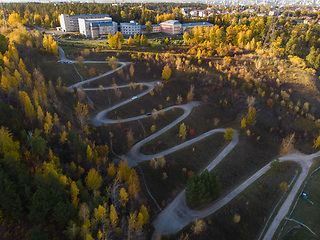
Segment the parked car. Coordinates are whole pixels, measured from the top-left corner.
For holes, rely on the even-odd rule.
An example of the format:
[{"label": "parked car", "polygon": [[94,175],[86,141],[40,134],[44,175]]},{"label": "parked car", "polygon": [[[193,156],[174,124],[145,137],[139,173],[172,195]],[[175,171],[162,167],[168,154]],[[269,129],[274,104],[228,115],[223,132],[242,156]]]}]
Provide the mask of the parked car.
[{"label": "parked car", "polygon": [[147,116],[151,116],[153,114],[151,113],[146,113]]},{"label": "parked car", "polygon": [[132,100],[137,99],[137,96],[134,96],[131,98]]}]

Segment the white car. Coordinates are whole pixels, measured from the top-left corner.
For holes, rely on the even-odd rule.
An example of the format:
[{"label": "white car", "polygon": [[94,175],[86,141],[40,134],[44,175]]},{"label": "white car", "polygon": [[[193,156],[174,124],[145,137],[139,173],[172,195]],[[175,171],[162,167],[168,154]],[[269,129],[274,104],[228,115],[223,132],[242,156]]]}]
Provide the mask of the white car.
[{"label": "white car", "polygon": [[134,96],[131,98],[132,100],[137,99],[137,96]]}]

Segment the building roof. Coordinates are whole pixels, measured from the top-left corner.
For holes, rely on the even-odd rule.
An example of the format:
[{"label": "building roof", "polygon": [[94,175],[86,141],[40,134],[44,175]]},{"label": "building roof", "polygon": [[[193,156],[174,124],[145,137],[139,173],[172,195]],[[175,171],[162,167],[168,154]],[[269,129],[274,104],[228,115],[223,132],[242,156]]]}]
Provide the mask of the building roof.
[{"label": "building roof", "polygon": [[132,20],[133,21],[131,21],[128,23],[120,23],[120,26],[124,25],[135,26],[139,26],[140,24]]},{"label": "building roof", "polygon": [[71,17],[76,17],[80,18],[87,17],[102,17],[106,16],[109,17],[109,15],[107,14],[89,14],[87,15],[68,15]]},{"label": "building roof", "polygon": [[111,26],[114,24],[110,21],[99,21],[97,22],[91,22],[91,25],[94,26]]},{"label": "building roof", "polygon": [[112,23],[112,18],[108,17],[103,18],[89,19],[82,18],[79,18],[78,21],[83,19],[85,22],[94,23],[108,22]]},{"label": "building roof", "polygon": [[182,24],[182,27],[188,27],[203,26],[213,26],[213,24],[206,22],[196,22],[194,23],[188,23]]},{"label": "building roof", "polygon": [[162,24],[177,25],[181,24],[178,20],[168,20],[166,21],[159,24]]}]

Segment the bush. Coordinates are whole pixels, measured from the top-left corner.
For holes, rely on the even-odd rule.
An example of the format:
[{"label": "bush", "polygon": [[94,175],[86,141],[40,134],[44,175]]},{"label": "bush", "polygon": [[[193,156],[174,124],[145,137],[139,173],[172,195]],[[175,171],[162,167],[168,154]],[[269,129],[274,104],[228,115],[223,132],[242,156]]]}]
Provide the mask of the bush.
[{"label": "bush", "polygon": [[225,131],[224,137],[226,141],[231,141],[234,135],[235,135],[235,131],[231,128],[227,128]]},{"label": "bush", "polygon": [[193,208],[197,207],[197,208],[208,204],[220,196],[221,192],[221,184],[218,176],[214,171],[209,173],[206,169],[204,172],[203,172],[199,175],[193,175],[188,181],[186,188],[186,200],[189,207]]}]

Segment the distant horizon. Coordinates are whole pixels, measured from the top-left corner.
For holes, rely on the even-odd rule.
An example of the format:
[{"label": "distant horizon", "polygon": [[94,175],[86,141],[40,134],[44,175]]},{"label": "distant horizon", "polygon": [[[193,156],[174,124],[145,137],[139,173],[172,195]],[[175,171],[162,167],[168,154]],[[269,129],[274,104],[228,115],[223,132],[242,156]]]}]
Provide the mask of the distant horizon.
[{"label": "distant horizon", "polygon": [[[238,5],[236,4],[245,5],[259,4],[272,5],[275,3],[275,0],[248,0],[250,1],[244,0],[123,0],[123,4],[124,3],[197,3],[217,5]],[[66,3],[106,3],[115,4],[113,3],[121,4],[122,0],[30,0],[0,0],[1,3],[57,3],[61,2]],[[320,6],[320,0],[279,0],[277,5],[301,5]]]}]

